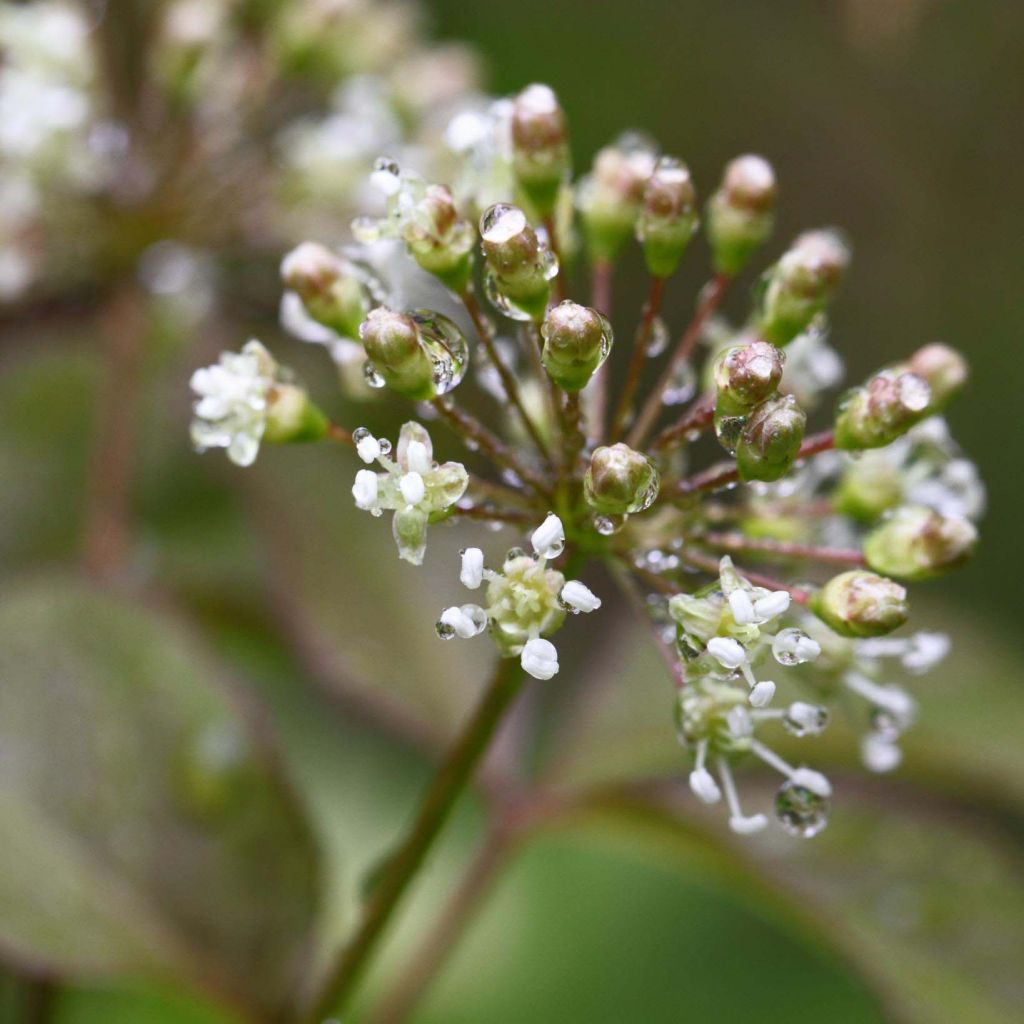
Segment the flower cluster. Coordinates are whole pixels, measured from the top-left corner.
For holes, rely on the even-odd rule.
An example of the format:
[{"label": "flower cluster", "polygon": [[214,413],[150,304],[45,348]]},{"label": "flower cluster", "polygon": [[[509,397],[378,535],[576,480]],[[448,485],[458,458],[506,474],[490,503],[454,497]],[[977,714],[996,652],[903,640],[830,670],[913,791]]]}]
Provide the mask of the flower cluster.
[{"label": "flower cluster", "polygon": [[[356,242],[340,251],[307,241],[283,262],[288,327],[344,349],[371,391],[397,394],[464,445],[464,462],[435,462],[431,437],[418,421],[403,425],[394,460],[389,442],[330,423],[289,437],[270,427],[276,376],[226,362],[196,379],[201,444],[221,444],[250,462],[261,422],[264,441],[324,437],[350,445],[363,462],[352,489],[356,505],[376,515],[390,509],[400,556],[417,565],[424,559],[427,525],[440,519],[480,521],[516,532],[531,526],[529,550],[515,546],[492,568],[478,546],[463,551],[460,580],[481,599],[444,608],[435,627],[442,640],[489,634],[497,649],[539,680],[560,671],[552,636],[572,614],[596,611],[603,601],[574,577],[589,562],[608,574],[647,622],[673,678],[678,735],[689,756],[689,786],[700,802],[727,805],[731,828],[746,835],[765,827],[767,816],[743,812],[733,768],[748,755],[783,776],[774,814],[788,833],[811,837],[827,823],[832,788],[822,773],[784,760],[761,736],[775,727],[808,739],[821,735],[839,695],[853,695],[868,707],[862,757],[870,770],[891,771],[900,761],[899,739],[918,714],[913,697],[886,677],[895,662],[913,676],[941,660],[949,641],[935,633],[896,634],[909,619],[908,585],[950,571],[970,557],[985,496],[975,471],[950,438],[941,413],[968,377],[964,359],[943,343],[928,344],[841,395],[830,417],[823,409],[844,368],[828,337],[828,311],[850,266],[850,246],[834,229],[804,232],[762,272],[752,306],[735,326],[721,311],[731,287],[772,235],[776,189],[775,172],[764,158],[745,154],[730,163],[702,209],[710,255],[709,279],[675,345],[660,312],[664,293],[700,228],[701,200],[686,163],[639,136],[625,136],[601,151],[589,172],[573,183],[567,119],[550,87],[532,84],[518,95],[457,111],[443,134],[449,148],[448,177],[434,181],[404,167],[390,153],[373,164],[369,179],[383,202],[353,225]],[[627,354],[617,359],[610,306],[612,276],[633,238],[651,280]],[[589,306],[570,299],[571,273],[586,258],[592,274]],[[698,467],[703,438],[719,457]]]}]

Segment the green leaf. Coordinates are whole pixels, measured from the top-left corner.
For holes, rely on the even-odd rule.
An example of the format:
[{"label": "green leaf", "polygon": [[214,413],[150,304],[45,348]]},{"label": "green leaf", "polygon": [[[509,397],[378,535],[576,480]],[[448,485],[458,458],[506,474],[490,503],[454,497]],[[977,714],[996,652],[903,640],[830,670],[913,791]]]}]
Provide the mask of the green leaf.
[{"label": "green leaf", "polygon": [[0,883],[0,944],[16,958],[63,974],[161,976],[203,988],[225,1002],[269,1018],[294,997],[308,968],[320,889],[320,864],[309,828],[264,742],[217,678],[205,656],[175,624],[150,611],[74,582],[44,579],[0,593]]}]

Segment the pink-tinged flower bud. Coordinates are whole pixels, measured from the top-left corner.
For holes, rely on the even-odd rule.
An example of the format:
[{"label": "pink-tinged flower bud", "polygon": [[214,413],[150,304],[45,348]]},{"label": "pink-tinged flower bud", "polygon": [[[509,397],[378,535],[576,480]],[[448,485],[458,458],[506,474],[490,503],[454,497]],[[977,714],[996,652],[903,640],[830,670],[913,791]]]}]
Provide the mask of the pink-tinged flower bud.
[{"label": "pink-tinged flower bud", "polygon": [[898,628],[906,622],[909,612],[905,588],[894,581],[864,570],[852,570],[834,577],[811,598],[810,609],[836,632],[843,636],[864,638],[884,635]]},{"label": "pink-tinged flower bud", "polygon": [[717,395],[717,404],[721,411],[738,414],[751,408],[774,394],[782,378],[784,359],[782,351],[767,342],[755,341],[749,344],[729,348],[719,358],[713,371]]},{"label": "pink-tinged flower bud", "polygon": [[852,389],[841,399],[835,425],[835,444],[840,449],[855,450],[885,447],[931,412],[931,390],[926,380],[914,373],[882,370],[863,385]]},{"label": "pink-tinged flower bud", "polygon": [[636,229],[637,236],[642,245],[648,270],[653,277],[666,278],[673,273],[698,225],[696,206],[696,194],[688,168],[680,161],[671,157],[661,157],[646,183]]},{"label": "pink-tinged flower bud", "polygon": [[742,480],[774,481],[785,475],[797,458],[806,427],[806,415],[798,406],[792,395],[768,399],[755,408],[749,417],[739,437],[736,448],[737,467]]},{"label": "pink-tinged flower bud", "polygon": [[553,214],[560,186],[569,178],[570,158],[566,117],[553,90],[549,86],[535,83],[522,90],[513,100],[511,120],[512,166],[517,183],[528,198],[538,216],[544,218]]},{"label": "pink-tinged flower bud", "polygon": [[450,190],[444,185],[428,185],[423,197],[410,212],[402,233],[411,254],[421,267],[439,278],[447,287],[456,292],[462,291],[468,283],[471,270],[471,254],[475,241],[475,233],[470,223],[460,217]]},{"label": "pink-tinged flower bud", "polygon": [[281,274],[284,284],[298,295],[308,315],[343,337],[357,338],[360,325],[370,308],[371,300],[366,283],[349,262],[320,243],[308,241],[302,243],[286,255],[281,265]]},{"label": "pink-tinged flower bud", "polygon": [[820,230],[801,235],[776,265],[767,272],[758,327],[761,337],[782,347],[807,329],[815,317],[826,308],[845,276],[850,260],[849,248],[836,231]]},{"label": "pink-tinged flower bud", "polygon": [[544,341],[542,356],[543,366],[553,381],[567,391],[579,391],[588,383],[594,373],[604,362],[611,350],[613,337],[610,322],[598,311],[567,300],[548,310],[540,330]]},{"label": "pink-tinged flower bud", "polygon": [[480,223],[481,245],[487,265],[485,279],[489,298],[499,310],[514,319],[531,319],[539,321],[543,318],[550,295],[550,280],[558,271],[557,259],[539,239],[520,208],[506,204],[496,204],[484,212]]},{"label": "pink-tinged flower bud", "polygon": [[864,541],[864,552],[867,563],[872,569],[903,580],[916,581],[933,577],[960,566],[968,560],[977,542],[977,528],[968,520],[958,516],[945,516],[924,506],[903,506],[872,531]]},{"label": "pink-tinged flower bud", "polygon": [[653,146],[637,136],[627,136],[597,153],[592,171],[579,185],[577,200],[586,244],[592,263],[613,263],[634,231],[646,183],[655,168],[656,158]]},{"label": "pink-tinged flower bud", "polygon": [[943,343],[935,342],[923,347],[913,354],[906,364],[906,369],[927,381],[931,391],[931,400],[928,412],[938,412],[945,408],[949,401],[962,389],[968,378],[969,369],[966,361],[960,353]]},{"label": "pink-tinged flower bud", "polygon": [[589,506],[601,515],[618,516],[642,511],[650,506],[657,497],[660,486],[660,476],[652,461],[646,456],[621,443],[607,447],[598,447],[593,453],[584,481],[584,495]]},{"label": "pink-tinged flower bud", "polygon": [[773,169],[765,159],[756,155],[744,155],[733,160],[726,168],[722,183],[709,202],[707,209],[708,235],[712,250],[715,268],[718,273],[733,276],[743,269],[752,254],[768,238],[773,226],[776,195],[776,182]]}]

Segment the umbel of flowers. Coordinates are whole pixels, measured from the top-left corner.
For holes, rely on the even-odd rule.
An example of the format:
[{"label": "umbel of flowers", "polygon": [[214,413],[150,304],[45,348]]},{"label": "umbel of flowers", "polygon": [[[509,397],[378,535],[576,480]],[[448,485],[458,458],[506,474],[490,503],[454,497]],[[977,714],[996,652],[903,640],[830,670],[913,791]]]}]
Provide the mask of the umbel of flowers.
[{"label": "umbel of flowers", "polygon": [[[282,272],[292,308],[334,354],[338,345],[359,351],[368,396],[382,391],[413,412],[394,445],[369,433],[350,409],[345,427],[331,421],[255,341],[195,376],[195,443],[224,449],[239,466],[252,463],[260,444],[328,439],[354,449],[354,502],[375,517],[389,510],[399,557],[418,566],[426,556],[428,527],[440,521],[481,521],[528,536],[528,547],[465,548],[458,577],[475,599],[442,607],[434,628],[443,640],[489,636],[500,658],[516,659],[530,677],[550,681],[561,669],[553,637],[584,612],[588,625],[602,618],[613,584],[646,621],[668,668],[689,788],[701,803],[724,806],[734,832],[752,834],[768,824],[767,814],[741,804],[736,769],[757,760],[781,776],[773,816],[791,835],[812,836],[827,824],[832,789],[824,774],[777,754],[771,736],[789,734],[812,748],[840,697],[863,721],[862,757],[868,770],[889,772],[901,761],[899,739],[919,715],[917,703],[890,672],[919,675],[941,660],[950,644],[939,633],[901,633],[909,618],[908,586],[962,565],[974,547],[985,496],[973,467],[952,441],[941,413],[968,378],[964,358],[941,342],[904,354],[828,404],[843,367],[829,340],[828,312],[850,267],[850,247],[835,229],[809,230],[776,251],[757,279],[753,304],[734,325],[721,311],[733,285],[771,239],[778,191],[772,166],[759,155],[738,156],[704,203],[684,161],[634,133],[601,149],[588,173],[573,181],[567,119],[550,87],[532,84],[517,96],[459,112],[447,130],[449,178],[430,182],[385,154],[368,173],[381,201],[354,225],[355,242],[340,250],[307,241],[285,257]],[[615,357],[611,305],[611,282],[633,239],[650,278],[648,294]],[[682,260],[707,261],[709,277],[675,343],[661,315],[662,300]],[[436,461],[433,445],[461,443],[461,460]],[[569,295],[590,276],[586,305]],[[702,219],[709,252],[695,245]]]}]

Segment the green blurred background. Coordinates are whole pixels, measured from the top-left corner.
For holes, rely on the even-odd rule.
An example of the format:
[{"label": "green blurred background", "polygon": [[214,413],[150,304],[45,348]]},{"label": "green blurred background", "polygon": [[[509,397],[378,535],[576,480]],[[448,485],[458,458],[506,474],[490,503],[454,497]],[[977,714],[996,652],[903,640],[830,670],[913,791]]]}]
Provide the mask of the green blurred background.
[{"label": "green blurred background", "polygon": [[[539,838],[517,853],[414,1019],[421,1024],[662,1021],[1007,1022],[1022,1020],[1024,752],[1020,743],[1022,656],[1016,599],[1024,561],[1014,530],[1024,493],[1020,446],[1023,209],[1017,183],[1024,160],[1024,5],[1006,0],[847,0],[840,2],[521,0],[509,3],[432,0],[436,33],[476,44],[489,65],[491,91],[505,93],[536,79],[553,85],[569,114],[578,167],[621,130],[640,127],[686,159],[705,195],[730,156],[752,150],[770,157],[782,183],[777,245],[809,226],[841,224],[854,244],[854,269],[833,313],[834,339],[853,378],[936,337],[962,349],[974,368],[970,387],[949,415],[956,435],[979,464],[991,498],[977,560],[966,570],[919,593],[917,624],[952,631],[958,647],[945,668],[919,685],[924,719],[908,740],[907,763],[893,779],[862,781],[842,729],[820,754],[838,778],[833,825],[811,845],[773,839],[738,848],[682,798],[680,815],[655,816],[608,806]],[[434,642],[429,623],[463,537],[438,531],[424,574],[395,564],[383,526],[350,510],[351,461],[333,451],[268,451],[249,475],[188,449],[186,379],[196,356],[159,337],[147,357],[133,579],[171,609],[174,630],[258,703],[288,777],[326,852],[327,935],[349,922],[358,881],[400,829],[428,770],[421,748],[383,736],[338,692],[337,679],[355,674],[445,735],[469,703],[484,657]],[[100,375],[92,325],[71,320],[29,332],[5,325],[0,380],[0,533],[7,606],[77,561]],[[564,721],[568,699],[557,693],[531,711],[550,713],[564,777],[614,782],[676,771],[664,681],[642,638],[624,629],[596,651],[581,630],[564,671],[608,696],[586,725]],[[64,982],[49,1011],[58,1022],[208,1022],[233,1020],[176,983],[147,973]],[[472,799],[460,811],[369,988],[379,994],[442,903],[480,832],[482,809]],[[33,966],[15,957],[0,988],[0,1016],[23,1020]],[[705,266],[689,257],[666,302],[669,323],[681,324]],[[305,352],[295,358],[323,402],[344,415],[321,361]],[[616,280],[617,309],[639,308],[643,281],[637,265]],[[269,318],[249,325],[288,359],[295,349]],[[70,583],[74,621],[91,604]]]}]

